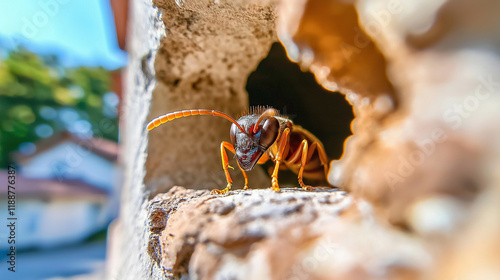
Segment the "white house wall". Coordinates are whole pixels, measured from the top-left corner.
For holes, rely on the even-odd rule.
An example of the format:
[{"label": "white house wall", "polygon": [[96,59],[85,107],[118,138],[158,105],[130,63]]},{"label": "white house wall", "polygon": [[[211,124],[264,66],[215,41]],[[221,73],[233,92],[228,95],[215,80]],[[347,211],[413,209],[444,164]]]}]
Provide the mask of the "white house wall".
[{"label": "white house wall", "polygon": [[114,164],[107,160],[72,142],[64,142],[57,146],[36,156],[27,163],[22,166],[21,171],[23,176],[30,178],[39,178],[48,179],[53,178],[58,180],[67,179],[79,179],[89,184],[111,191],[113,187],[113,183],[118,175]]},{"label": "white house wall", "polygon": [[[102,216],[102,204],[88,201],[60,200],[45,201],[31,200],[18,200],[16,207],[16,216],[19,218],[16,222],[16,248],[19,249],[36,247],[37,248],[51,247],[78,242],[85,239],[98,230],[105,228],[107,221]],[[7,240],[9,234],[5,231],[0,231],[0,236],[1,240]],[[3,241],[0,245],[0,250],[6,250],[10,245]],[[7,209],[7,202],[4,200],[0,200],[0,205],[1,209]]]}]

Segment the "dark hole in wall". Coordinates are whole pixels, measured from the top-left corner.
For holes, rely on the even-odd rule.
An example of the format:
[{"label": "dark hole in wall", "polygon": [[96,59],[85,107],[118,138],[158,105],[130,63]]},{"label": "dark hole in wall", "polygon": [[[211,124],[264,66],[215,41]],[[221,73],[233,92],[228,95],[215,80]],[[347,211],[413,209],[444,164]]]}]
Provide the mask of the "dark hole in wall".
[{"label": "dark hole in wall", "polygon": [[287,115],[294,123],[300,125],[314,134],[323,142],[329,159],[338,159],[342,154],[344,141],[351,134],[350,125],[354,117],[352,107],[342,94],[326,90],[317,83],[312,73],[301,71],[299,65],[289,60],[283,47],[280,43],[274,43],[267,57],[263,59],[255,71],[249,76],[246,87],[249,94],[249,106],[271,106],[279,110],[281,114]]}]

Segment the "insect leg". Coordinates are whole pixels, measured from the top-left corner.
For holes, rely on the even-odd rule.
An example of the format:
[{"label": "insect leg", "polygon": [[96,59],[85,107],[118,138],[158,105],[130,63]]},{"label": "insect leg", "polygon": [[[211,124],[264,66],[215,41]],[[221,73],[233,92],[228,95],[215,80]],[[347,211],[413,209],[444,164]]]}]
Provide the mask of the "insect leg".
[{"label": "insect leg", "polygon": [[280,191],[277,176],[278,178],[278,174],[279,168],[286,145],[288,142],[288,137],[290,130],[291,129],[287,128],[283,131],[283,135],[282,135],[278,146],[278,150],[275,161],[276,161],[274,170],[272,175],[272,190],[275,191]]},{"label": "insect leg", "polygon": [[[301,166],[299,170],[298,177],[299,183],[302,188],[306,190],[312,190],[313,187],[305,185],[302,180],[304,168],[311,159],[315,151],[317,151],[321,164],[324,168],[325,176],[326,178],[328,175],[328,160],[324,148],[321,143],[314,141],[309,147],[306,140],[303,140],[298,150],[301,151]],[[296,155],[293,156],[297,157]]]},{"label": "insect leg", "polygon": [[[226,188],[222,190],[218,190],[216,189],[212,190],[211,194],[224,194],[228,192],[231,188],[233,182],[231,178],[228,169],[233,167],[229,166],[228,156],[227,158],[226,148],[234,154],[235,150],[233,145],[227,142],[223,141],[220,148],[221,150],[221,154],[222,164],[225,174],[227,182],[228,183]],[[245,180],[245,184],[244,189],[248,189],[248,178],[245,171],[240,167],[238,163],[238,167],[239,167],[243,174]]]},{"label": "insect leg", "polygon": [[300,187],[305,190],[313,190],[315,189],[311,186],[305,185],[303,182],[303,174],[304,168],[307,163],[307,162],[311,157],[313,152],[317,145],[318,144],[314,143],[311,145],[310,154],[308,154],[308,144],[306,139],[304,139],[301,144],[299,148],[300,151],[301,149],[301,165],[298,174],[298,179]]}]

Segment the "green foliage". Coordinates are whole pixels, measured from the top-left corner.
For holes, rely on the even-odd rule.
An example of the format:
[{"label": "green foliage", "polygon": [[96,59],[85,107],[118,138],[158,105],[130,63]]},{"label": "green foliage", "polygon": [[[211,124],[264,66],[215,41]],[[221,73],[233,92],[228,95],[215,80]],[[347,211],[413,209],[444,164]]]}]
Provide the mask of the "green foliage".
[{"label": "green foliage", "polygon": [[41,57],[24,49],[12,50],[0,63],[0,168],[5,168],[9,161],[13,151],[16,151],[21,143],[33,143],[41,138],[40,131],[45,132],[45,136],[58,133],[64,130],[77,131],[79,126],[90,123],[92,135],[117,141],[118,133],[116,108],[103,101],[103,97],[111,91],[111,77],[109,71],[102,68],[87,68],[83,67],[71,69],[61,67],[54,56]]}]

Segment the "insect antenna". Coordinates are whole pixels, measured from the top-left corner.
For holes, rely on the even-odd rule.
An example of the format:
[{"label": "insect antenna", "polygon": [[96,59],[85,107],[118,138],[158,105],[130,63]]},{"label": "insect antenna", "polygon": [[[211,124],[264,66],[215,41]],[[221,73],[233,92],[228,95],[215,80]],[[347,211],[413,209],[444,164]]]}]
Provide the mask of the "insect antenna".
[{"label": "insect antenna", "polygon": [[164,123],[183,117],[198,115],[209,115],[222,117],[230,121],[238,127],[243,133],[247,134],[243,128],[230,116],[222,112],[214,110],[198,109],[188,110],[178,111],[166,114],[158,117],[149,122],[147,126],[147,130],[151,130],[159,126]]}]

